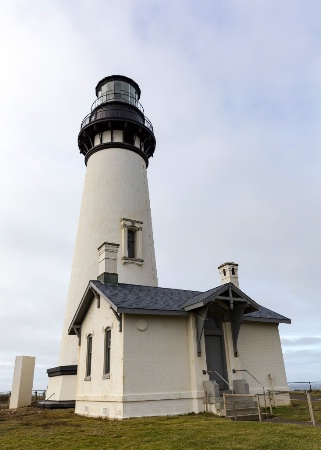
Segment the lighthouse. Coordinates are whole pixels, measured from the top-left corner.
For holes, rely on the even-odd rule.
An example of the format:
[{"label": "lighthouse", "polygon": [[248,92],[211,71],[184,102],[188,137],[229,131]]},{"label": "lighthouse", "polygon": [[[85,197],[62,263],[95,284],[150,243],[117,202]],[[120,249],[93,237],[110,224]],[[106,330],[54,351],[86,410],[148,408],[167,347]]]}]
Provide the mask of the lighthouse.
[{"label": "lighthouse", "polygon": [[150,286],[158,286],[147,174],[147,169],[150,157],[154,154],[156,143],[152,124],[146,116],[140,101],[141,92],[137,83],[128,77],[114,74],[99,81],[96,87],[96,98],[89,113],[81,123],[78,139],[78,146],[86,165],[86,172],[78,228],[74,252],[58,366],[47,370],[49,378],[47,397],[54,401],[65,402],[74,400],[76,385],[78,357],[78,341],[76,336],[68,334],[68,328],[75,315],[80,301],[89,281],[97,279],[98,262],[97,251],[104,243],[113,243],[117,248],[116,252],[118,280],[121,283]]}]

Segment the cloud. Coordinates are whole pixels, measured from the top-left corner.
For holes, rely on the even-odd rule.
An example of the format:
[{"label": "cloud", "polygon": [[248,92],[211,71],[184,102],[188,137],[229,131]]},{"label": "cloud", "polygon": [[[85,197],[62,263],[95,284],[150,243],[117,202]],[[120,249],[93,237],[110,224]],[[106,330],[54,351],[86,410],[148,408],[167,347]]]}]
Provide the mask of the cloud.
[{"label": "cloud", "polygon": [[[8,389],[15,356],[32,350],[37,357],[36,388],[46,387],[45,367],[55,367],[57,360],[85,170],[77,145],[79,126],[94,99],[94,88],[98,80],[111,73],[122,73],[135,79],[141,86],[143,106],[155,129],[157,148],[148,170],[159,281],[162,286],[204,290],[219,284],[217,265],[229,259],[239,262],[240,287],[257,302],[292,319],[292,326],[281,325],[288,373],[299,376],[301,360],[291,356],[286,349],[305,346],[305,376],[315,376],[320,359],[313,336],[318,336],[321,315],[320,254],[320,129],[321,79],[319,22],[321,2],[301,2],[204,1],[201,6],[194,1],[93,1],[1,1],[0,46],[3,68],[0,74],[0,125],[1,129],[0,200],[0,326],[4,336],[10,336],[0,348],[7,372],[1,370],[0,390]],[[302,338],[292,345],[288,329]]]}]

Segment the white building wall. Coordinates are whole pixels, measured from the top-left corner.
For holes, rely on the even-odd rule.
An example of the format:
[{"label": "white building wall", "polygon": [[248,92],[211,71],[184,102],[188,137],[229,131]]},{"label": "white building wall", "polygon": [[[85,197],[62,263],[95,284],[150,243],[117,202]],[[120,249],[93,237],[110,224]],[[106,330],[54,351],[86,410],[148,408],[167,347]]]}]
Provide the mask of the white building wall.
[{"label": "white building wall", "polygon": [[[195,318],[192,314],[184,317],[170,316],[135,315],[127,314],[123,315],[123,332],[119,332],[118,324],[105,301],[101,299],[101,307],[97,310],[96,301],[93,302],[82,325],[82,344],[80,348],[76,400],[76,413],[96,417],[122,418],[161,415],[173,415],[204,411],[204,394],[203,381],[208,379],[208,375],[202,371],[206,369],[205,345],[202,341],[202,356],[198,358],[196,349]],[[112,327],[111,364],[110,379],[103,379],[104,331],[107,326]],[[86,363],[87,334],[93,334],[92,372],[90,381],[85,381]]]},{"label": "white building wall", "polygon": [[[240,363],[242,369],[246,369],[258,379],[267,390],[272,390],[271,378],[268,374],[272,374],[273,380],[273,389],[276,391],[288,391],[288,387],[279,333],[278,324],[273,323],[255,322],[250,322],[244,321],[241,326],[238,342],[238,346]],[[250,389],[250,393],[262,393],[262,387],[250,376],[245,372],[239,372],[243,375],[237,378],[245,378],[249,385]],[[284,403],[287,404],[289,400],[288,394],[284,396],[278,396],[278,404]]]},{"label": "white building wall", "polygon": [[[123,341],[124,333],[119,331],[119,323],[105,300],[101,297],[100,304],[100,308],[97,308],[97,300],[93,301],[81,328],[81,345],[79,348],[79,360],[77,377],[76,400],[76,406],[75,413],[82,415],[87,415],[96,417],[105,416],[115,418],[122,418],[123,414]],[[105,378],[103,372],[105,337],[105,328],[111,327],[111,367],[110,378]],[[86,374],[87,338],[88,334],[92,334],[92,364],[90,380],[85,380]]]},{"label": "white building wall", "polygon": [[193,402],[193,412],[198,413],[204,411],[205,406],[204,403],[204,396],[205,394],[203,382],[209,380],[209,376],[207,373],[207,368],[205,344],[204,333],[203,333],[201,341],[201,354],[199,357],[197,353],[196,332],[196,319],[194,313],[189,313],[187,320],[188,334],[188,340],[189,362],[190,366],[191,388]]},{"label": "white building wall", "polygon": [[[164,316],[156,316],[126,315],[124,323],[124,417],[176,414],[192,412],[192,401],[188,344],[188,334],[186,317]],[[143,328],[147,325],[145,331],[138,328]]]}]

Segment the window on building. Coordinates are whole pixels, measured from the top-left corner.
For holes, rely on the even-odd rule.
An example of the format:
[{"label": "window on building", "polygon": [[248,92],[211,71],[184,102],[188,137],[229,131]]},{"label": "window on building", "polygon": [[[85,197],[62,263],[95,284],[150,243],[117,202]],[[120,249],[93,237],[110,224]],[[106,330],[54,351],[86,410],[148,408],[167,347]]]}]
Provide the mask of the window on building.
[{"label": "window on building", "polygon": [[142,248],[143,222],[137,220],[121,218],[122,240],[122,258],[123,264],[133,264],[142,265],[144,261],[142,257],[143,255]]},{"label": "window on building", "polygon": [[226,276],[226,271],[227,270],[223,269],[223,275]]},{"label": "window on building", "polygon": [[110,328],[106,328],[105,333],[105,346],[104,365],[104,375],[109,375],[110,373],[110,365],[111,345],[111,330]]},{"label": "window on building", "polygon": [[87,349],[86,368],[86,377],[90,377],[91,376],[91,372],[92,354],[92,335],[88,335],[87,340]]},{"label": "window on building", "polygon": [[232,275],[235,275],[235,270],[236,269],[232,268]]},{"label": "window on building", "polygon": [[131,229],[128,229],[128,257],[131,258],[136,258],[136,254],[135,250],[136,246],[135,244],[136,238],[136,231]]}]

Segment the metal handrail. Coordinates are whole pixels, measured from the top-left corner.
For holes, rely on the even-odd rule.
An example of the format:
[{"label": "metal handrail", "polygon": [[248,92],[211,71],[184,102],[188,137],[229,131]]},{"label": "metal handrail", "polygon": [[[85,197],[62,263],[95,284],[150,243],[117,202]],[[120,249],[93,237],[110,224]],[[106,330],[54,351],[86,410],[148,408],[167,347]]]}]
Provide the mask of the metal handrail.
[{"label": "metal handrail", "polygon": [[[80,129],[82,129],[91,122],[96,120],[96,113],[95,111],[90,113],[86,116],[85,117],[81,123]],[[144,117],[144,121],[143,125],[147,127],[149,130],[153,132],[153,127],[151,122],[145,115]],[[97,111],[98,112],[102,112],[100,111],[109,110],[106,108],[102,108]]]},{"label": "metal handrail", "polygon": [[247,370],[245,369],[233,369],[233,373],[240,372],[246,372],[256,381],[262,386],[264,392],[265,390],[264,385],[256,378]]},{"label": "metal handrail", "polygon": [[233,387],[229,385],[229,384],[217,371],[213,371],[227,384],[227,387],[228,385],[230,389],[231,388],[233,394],[234,390]]},{"label": "metal handrail", "polygon": [[[233,373],[240,372],[247,372],[256,382],[262,386],[264,399],[265,406],[265,410],[267,410],[266,401],[266,394],[264,385],[246,369],[233,369]],[[267,411],[266,414],[267,416]]]},{"label": "metal handrail", "polygon": [[55,396],[55,393],[54,393],[52,394],[46,399],[44,401],[42,404],[43,409],[45,404],[54,394]]},{"label": "metal handrail", "polygon": [[127,103],[132,105],[136,107],[144,114],[144,109],[140,102],[138,101],[136,97],[131,94],[127,91],[123,90],[115,90],[115,89],[107,92],[98,97],[93,103],[91,107],[91,111],[93,111],[96,107],[101,105],[102,104],[114,101],[119,101]]}]

